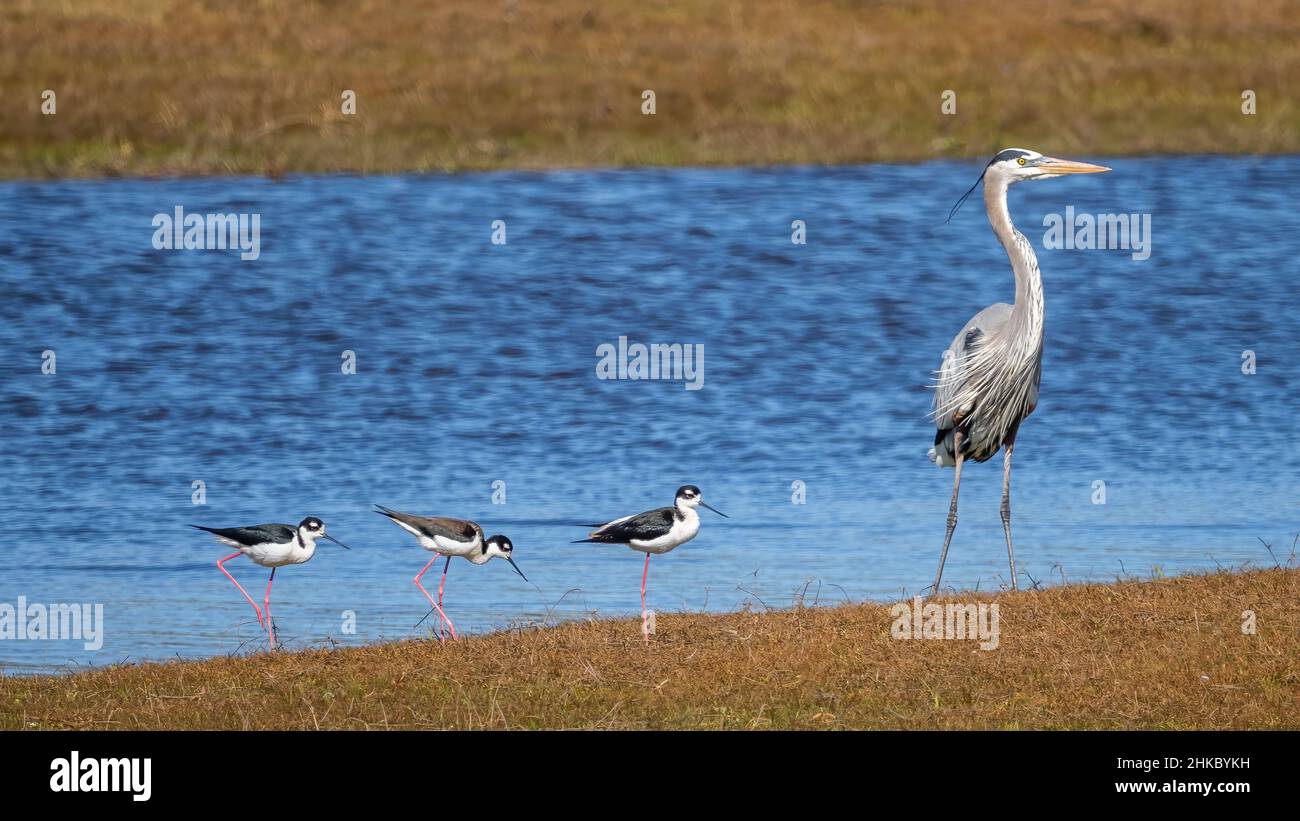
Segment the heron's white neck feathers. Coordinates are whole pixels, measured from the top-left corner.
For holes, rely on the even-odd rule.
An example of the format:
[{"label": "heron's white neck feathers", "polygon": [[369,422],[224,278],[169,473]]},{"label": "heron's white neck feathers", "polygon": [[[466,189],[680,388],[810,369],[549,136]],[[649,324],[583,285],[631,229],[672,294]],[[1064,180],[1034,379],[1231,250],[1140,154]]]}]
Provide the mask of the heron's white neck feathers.
[{"label": "heron's white neck feathers", "polygon": [[1016,296],[1008,321],[987,333],[955,366],[942,371],[940,379],[954,381],[954,390],[936,392],[951,397],[946,407],[935,407],[935,416],[953,415],[954,422],[973,421],[986,413],[997,414],[998,418],[985,420],[993,430],[1008,430],[1027,413],[1030,390],[1038,384],[1043,335],[1044,304],[1041,274],[1031,243],[1013,226],[1007,205],[1007,181],[986,179],[984,195],[989,220],[995,234],[1007,252],[1016,279]]}]

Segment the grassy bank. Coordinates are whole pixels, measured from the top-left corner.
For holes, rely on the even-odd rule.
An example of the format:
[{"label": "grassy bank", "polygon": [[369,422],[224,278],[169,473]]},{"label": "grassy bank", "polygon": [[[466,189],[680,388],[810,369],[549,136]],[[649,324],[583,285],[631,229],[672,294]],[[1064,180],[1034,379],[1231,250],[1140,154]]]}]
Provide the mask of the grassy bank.
[{"label": "grassy bank", "polygon": [[[1272,570],[1071,587],[961,599],[999,603],[999,647],[985,651],[969,640],[893,640],[889,607],[866,605],[718,615],[659,615],[659,636],[645,646],[636,621],[601,621],[467,638],[453,643],[406,642],[356,649],[267,654],[251,657],[119,667],[69,676],[0,680],[0,728],[1300,728],[1300,570]],[[1246,609],[1256,613],[1256,634],[1241,630]]]},{"label": "grassy bank", "polygon": [[[525,0],[450,0],[429,5],[387,0],[291,0],[227,4],[185,0],[10,0],[0,10],[0,91],[7,111],[0,121],[0,177],[361,171],[375,172],[583,166],[833,163],[983,155],[1013,143],[1069,156],[1145,153],[1271,153],[1300,151],[1300,16],[1296,2],[1185,2],[1178,0],[1104,0],[1083,7],[1072,0],[1047,0],[1024,7],[964,0],[786,2]],[[1258,114],[1242,115],[1241,94],[1247,88],[1258,94]],[[57,114],[41,114],[41,94],[48,88],[56,93]],[[340,113],[343,90],[357,93],[356,114]],[[956,115],[941,114],[941,94],[956,91]],[[656,114],[642,115],[642,91],[656,93]]]}]

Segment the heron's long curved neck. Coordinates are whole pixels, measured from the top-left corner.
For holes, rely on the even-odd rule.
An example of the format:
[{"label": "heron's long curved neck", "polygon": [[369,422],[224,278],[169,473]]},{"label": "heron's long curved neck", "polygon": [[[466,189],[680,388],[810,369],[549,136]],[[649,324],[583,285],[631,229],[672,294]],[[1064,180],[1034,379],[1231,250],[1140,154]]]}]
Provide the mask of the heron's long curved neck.
[{"label": "heron's long curved neck", "polygon": [[1027,333],[1035,343],[1041,343],[1044,313],[1042,281],[1036,257],[1028,241],[1016,231],[1011,220],[1007,204],[1007,185],[1005,181],[990,182],[984,186],[984,197],[989,220],[995,234],[1008,255],[1016,281],[1016,292],[1010,325]]}]

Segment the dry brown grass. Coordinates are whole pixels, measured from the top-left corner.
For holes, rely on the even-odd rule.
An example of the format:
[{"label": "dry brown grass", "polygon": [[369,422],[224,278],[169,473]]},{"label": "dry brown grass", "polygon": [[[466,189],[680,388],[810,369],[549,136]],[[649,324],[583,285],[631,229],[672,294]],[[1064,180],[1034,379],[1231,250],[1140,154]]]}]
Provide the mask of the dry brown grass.
[{"label": "dry brown grass", "polygon": [[[1300,715],[1300,570],[1291,569],[1067,587],[975,598],[1000,603],[1001,647],[984,652],[968,641],[894,641],[887,606],[861,605],[762,613],[659,616],[660,634],[646,647],[634,621],[600,621],[473,637],[444,645],[422,642],[111,668],[71,676],[0,680],[0,728],[1053,728],[1299,728]],[[1257,613],[1257,635],[1241,633],[1244,610]]]},{"label": "dry brown grass", "polygon": [[[445,0],[427,5],[390,0],[289,0],[231,3],[199,0],[9,0],[0,9],[0,90],[7,112],[0,120],[0,176],[397,171],[627,165],[831,163],[978,155],[1019,143],[1059,154],[1268,153],[1300,151],[1300,5],[1292,0],[1103,0],[1084,6],[1072,0],[1050,0],[1019,6],[989,0],[680,2],[560,0]],[[360,108],[353,118],[339,114],[341,90],[356,89]],[[48,87],[58,94],[58,115],[41,116],[40,93]],[[940,94],[947,88],[958,92],[958,115],[940,114]],[[1243,116],[1240,95],[1247,88],[1258,92],[1258,115]],[[658,114],[641,115],[641,91],[656,90]]]}]

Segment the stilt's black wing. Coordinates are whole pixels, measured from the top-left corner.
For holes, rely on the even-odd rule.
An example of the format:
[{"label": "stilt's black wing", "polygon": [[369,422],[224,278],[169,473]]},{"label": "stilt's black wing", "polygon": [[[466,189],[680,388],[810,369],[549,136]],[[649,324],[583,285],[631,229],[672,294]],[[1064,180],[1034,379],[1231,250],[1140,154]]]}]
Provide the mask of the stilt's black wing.
[{"label": "stilt's black wing", "polygon": [[438,536],[460,542],[473,542],[476,536],[481,543],[486,538],[481,526],[471,521],[447,517],[430,517],[407,514],[376,504],[377,512],[389,518],[409,532],[430,537]]},{"label": "stilt's black wing", "polygon": [[610,522],[600,526],[590,534],[588,538],[578,542],[587,542],[625,544],[632,540],[650,540],[663,535],[670,530],[675,520],[674,509],[670,507],[665,507]]},{"label": "stilt's black wing", "polygon": [[245,527],[216,528],[194,525],[190,526],[244,545],[253,545],[273,542],[278,543],[285,543],[291,541],[295,538],[296,532],[294,528],[283,524],[263,524]]}]

